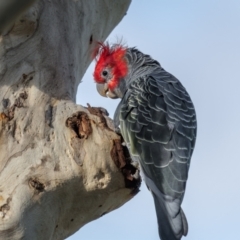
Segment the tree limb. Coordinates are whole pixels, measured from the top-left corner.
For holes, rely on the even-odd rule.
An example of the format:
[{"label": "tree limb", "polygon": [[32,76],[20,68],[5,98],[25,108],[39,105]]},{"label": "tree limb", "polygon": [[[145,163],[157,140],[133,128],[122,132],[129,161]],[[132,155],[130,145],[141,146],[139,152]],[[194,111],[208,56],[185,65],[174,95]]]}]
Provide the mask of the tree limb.
[{"label": "tree limb", "polygon": [[78,85],[90,62],[98,41],[104,41],[113,28],[118,24],[127,11],[130,0],[115,1],[109,0],[100,1],[96,0],[39,0],[15,21],[13,28],[5,35],[0,37],[0,178],[0,239],[9,240],[25,239],[44,240],[61,240],[71,235],[87,223],[98,218],[122,205],[133,197],[138,190],[140,179],[133,176],[138,170],[131,165],[129,155],[121,144],[121,137],[112,130],[110,118],[103,116],[104,111],[90,107],[86,108],[75,104],[75,98]]}]

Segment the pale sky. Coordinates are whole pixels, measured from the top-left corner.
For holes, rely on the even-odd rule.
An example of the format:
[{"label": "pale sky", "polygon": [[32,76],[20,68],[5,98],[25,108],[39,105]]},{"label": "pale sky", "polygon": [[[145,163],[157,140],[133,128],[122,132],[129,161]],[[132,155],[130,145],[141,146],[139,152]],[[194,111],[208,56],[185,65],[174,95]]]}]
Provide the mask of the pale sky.
[{"label": "pale sky", "polygon": [[[240,125],[240,24],[240,0],[152,0],[133,0],[126,16],[114,30],[108,38],[112,42],[121,36],[130,47],[136,46],[140,50],[158,60],[165,69],[177,77],[188,91],[196,108],[198,124],[198,133],[196,147],[192,159],[186,191],[182,207],[187,217],[189,225],[189,232],[185,240],[235,240],[240,239],[239,229],[240,225]],[[120,208],[85,226],[67,240],[159,240],[154,205],[152,196],[143,183],[141,187],[141,192],[133,199]],[[91,65],[85,75],[78,91],[77,102],[82,105],[89,103],[93,106],[101,106],[107,109],[112,117],[119,100],[105,99],[98,95],[92,75],[94,65]]]}]

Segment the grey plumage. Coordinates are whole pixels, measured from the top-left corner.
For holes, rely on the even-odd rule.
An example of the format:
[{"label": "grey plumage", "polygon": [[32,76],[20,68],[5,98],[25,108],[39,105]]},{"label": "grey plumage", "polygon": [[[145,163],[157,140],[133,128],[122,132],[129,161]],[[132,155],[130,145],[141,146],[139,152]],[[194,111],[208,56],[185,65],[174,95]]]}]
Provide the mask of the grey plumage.
[{"label": "grey plumage", "polygon": [[188,226],[186,218],[181,208],[181,204],[184,196],[190,161],[195,144],[197,124],[196,123],[196,116],[193,104],[187,92],[178,79],[163,69],[157,61],[152,59],[149,55],[145,55],[134,48],[128,48],[125,56],[129,67],[128,73],[124,80],[123,88],[117,91],[122,92],[123,97],[116,110],[114,120],[116,127],[120,124],[121,132],[133,158],[140,163],[146,184],[152,193],[154,200],[159,228],[159,235],[162,240],[178,240],[188,232]]}]

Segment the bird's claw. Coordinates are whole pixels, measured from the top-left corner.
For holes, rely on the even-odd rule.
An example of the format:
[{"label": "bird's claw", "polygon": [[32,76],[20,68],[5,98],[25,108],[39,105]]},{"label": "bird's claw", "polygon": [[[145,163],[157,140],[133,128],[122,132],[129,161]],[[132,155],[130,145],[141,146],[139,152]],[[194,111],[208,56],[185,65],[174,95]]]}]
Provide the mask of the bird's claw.
[{"label": "bird's claw", "polygon": [[109,116],[109,114],[107,110],[105,108],[99,107],[101,111],[105,116]]},{"label": "bird's claw", "polygon": [[121,131],[119,127],[115,127],[114,130],[114,132],[120,135],[121,135]]}]

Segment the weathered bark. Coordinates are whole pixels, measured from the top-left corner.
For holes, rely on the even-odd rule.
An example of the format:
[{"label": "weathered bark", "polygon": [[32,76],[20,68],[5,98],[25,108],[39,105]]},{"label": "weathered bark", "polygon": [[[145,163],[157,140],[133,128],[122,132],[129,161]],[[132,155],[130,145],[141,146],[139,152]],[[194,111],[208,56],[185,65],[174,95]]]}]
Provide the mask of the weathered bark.
[{"label": "weathered bark", "polygon": [[126,149],[122,148],[120,136],[111,130],[111,121],[104,115],[102,110],[89,107],[85,108],[75,104],[75,99],[77,88],[86,69],[92,59],[92,54],[96,45],[96,41],[103,41],[124,15],[130,3],[130,0],[115,1],[109,0],[100,1],[96,0],[42,0],[36,2],[27,12],[16,21],[12,29],[5,35],[0,37],[0,179],[0,239],[20,239],[33,240],[63,239],[71,235],[85,224],[119,207],[133,197],[138,188],[140,180],[132,177],[136,170],[131,164]]}]

